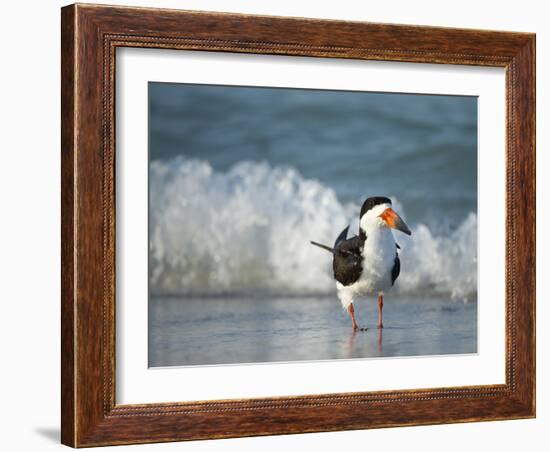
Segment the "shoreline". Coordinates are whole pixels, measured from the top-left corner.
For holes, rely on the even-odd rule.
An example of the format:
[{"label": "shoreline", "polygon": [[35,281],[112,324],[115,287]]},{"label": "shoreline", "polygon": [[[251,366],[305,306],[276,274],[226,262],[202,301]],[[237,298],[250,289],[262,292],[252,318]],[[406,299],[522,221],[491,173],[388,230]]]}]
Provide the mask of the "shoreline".
[{"label": "shoreline", "polygon": [[462,302],[441,298],[388,296],[384,306],[384,328],[379,330],[377,326],[378,310],[375,299],[360,299],[355,303],[359,326],[368,327],[367,331],[352,332],[350,320],[336,297],[327,296],[318,297],[285,297],[257,298],[151,297],[149,308],[149,367],[156,367],[240,364],[393,357],[448,355],[477,352],[477,301]]}]

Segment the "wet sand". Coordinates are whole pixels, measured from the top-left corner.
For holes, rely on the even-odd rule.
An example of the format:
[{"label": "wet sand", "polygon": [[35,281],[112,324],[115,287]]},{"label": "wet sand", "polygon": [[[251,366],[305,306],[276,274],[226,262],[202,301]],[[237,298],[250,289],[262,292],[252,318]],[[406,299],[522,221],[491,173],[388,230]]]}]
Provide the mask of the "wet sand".
[{"label": "wet sand", "polygon": [[352,333],[350,319],[335,297],[264,297],[260,298],[198,297],[151,297],[149,305],[149,367],[253,363],[407,356],[477,353],[477,301],[462,302],[439,298],[398,297],[387,295],[384,306],[384,329],[377,329],[378,310],[375,298],[358,300],[355,305],[359,325],[368,329]]}]

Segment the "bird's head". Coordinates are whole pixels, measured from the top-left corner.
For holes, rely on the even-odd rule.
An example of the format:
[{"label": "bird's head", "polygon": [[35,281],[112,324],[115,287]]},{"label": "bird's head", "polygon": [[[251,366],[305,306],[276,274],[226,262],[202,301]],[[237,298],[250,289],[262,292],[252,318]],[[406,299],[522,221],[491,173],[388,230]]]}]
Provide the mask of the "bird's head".
[{"label": "bird's head", "polygon": [[367,233],[377,228],[389,228],[398,230],[408,235],[411,235],[411,231],[403,220],[392,208],[392,203],[390,199],[386,197],[369,197],[363,204],[360,214],[360,228]]}]

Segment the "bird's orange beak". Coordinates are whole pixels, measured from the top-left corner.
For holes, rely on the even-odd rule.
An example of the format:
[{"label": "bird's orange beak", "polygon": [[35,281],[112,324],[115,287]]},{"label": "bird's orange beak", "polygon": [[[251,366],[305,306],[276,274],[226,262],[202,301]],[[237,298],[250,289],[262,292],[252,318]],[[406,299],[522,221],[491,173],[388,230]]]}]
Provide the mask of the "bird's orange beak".
[{"label": "bird's orange beak", "polygon": [[391,208],[386,208],[379,216],[387,225],[390,228],[396,229],[408,235],[411,235],[411,232],[406,224],[396,212]]}]

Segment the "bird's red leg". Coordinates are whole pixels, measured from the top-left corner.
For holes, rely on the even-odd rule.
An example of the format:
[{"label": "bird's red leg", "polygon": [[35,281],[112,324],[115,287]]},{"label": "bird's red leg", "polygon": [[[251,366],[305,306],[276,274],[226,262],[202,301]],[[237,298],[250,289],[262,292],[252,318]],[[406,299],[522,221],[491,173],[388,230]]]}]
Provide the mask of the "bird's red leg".
[{"label": "bird's red leg", "polygon": [[383,295],[379,293],[378,298],[379,315],[378,322],[378,326],[379,328],[383,328],[383,318],[382,314],[383,306]]},{"label": "bird's red leg", "polygon": [[348,311],[350,315],[352,322],[352,330],[354,331],[358,329],[358,325],[357,325],[354,312],[354,308],[353,303],[351,303],[348,308]]}]

